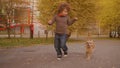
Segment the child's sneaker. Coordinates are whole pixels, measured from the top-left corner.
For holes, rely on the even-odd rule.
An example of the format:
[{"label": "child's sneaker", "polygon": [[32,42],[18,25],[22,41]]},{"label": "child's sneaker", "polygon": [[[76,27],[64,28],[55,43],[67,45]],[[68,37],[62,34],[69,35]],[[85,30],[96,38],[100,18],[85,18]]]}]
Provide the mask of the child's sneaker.
[{"label": "child's sneaker", "polygon": [[62,60],[60,59],[62,58],[57,58],[58,61]]},{"label": "child's sneaker", "polygon": [[67,57],[69,55],[64,55],[64,57]]},{"label": "child's sneaker", "polygon": [[61,60],[62,56],[63,55],[58,55],[57,58],[57,60]]},{"label": "child's sneaker", "polygon": [[67,57],[68,56],[68,52],[66,50],[64,53],[64,57]]}]

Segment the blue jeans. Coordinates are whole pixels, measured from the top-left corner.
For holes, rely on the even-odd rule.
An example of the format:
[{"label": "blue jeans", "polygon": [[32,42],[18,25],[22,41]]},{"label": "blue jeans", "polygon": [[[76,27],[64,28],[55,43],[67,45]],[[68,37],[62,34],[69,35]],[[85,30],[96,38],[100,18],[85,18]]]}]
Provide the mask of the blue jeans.
[{"label": "blue jeans", "polygon": [[55,34],[54,45],[55,49],[57,53],[57,55],[62,55],[62,53],[61,48],[65,53],[68,49],[66,45],[67,35],[65,34]]}]

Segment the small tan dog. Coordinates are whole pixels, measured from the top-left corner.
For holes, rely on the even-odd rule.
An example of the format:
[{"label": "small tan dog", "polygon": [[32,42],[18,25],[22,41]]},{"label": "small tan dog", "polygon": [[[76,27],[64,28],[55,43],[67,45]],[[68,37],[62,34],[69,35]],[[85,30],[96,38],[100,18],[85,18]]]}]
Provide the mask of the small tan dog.
[{"label": "small tan dog", "polygon": [[85,45],[86,49],[86,56],[87,60],[90,60],[91,57],[95,47],[94,41],[90,39],[90,34],[88,34],[88,40],[86,42],[86,47]]}]

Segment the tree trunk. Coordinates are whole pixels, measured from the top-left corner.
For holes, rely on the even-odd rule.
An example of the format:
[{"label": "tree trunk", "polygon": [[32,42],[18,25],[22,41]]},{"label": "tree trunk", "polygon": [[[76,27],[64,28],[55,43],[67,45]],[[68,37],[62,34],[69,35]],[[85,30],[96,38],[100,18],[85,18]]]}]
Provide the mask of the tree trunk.
[{"label": "tree trunk", "polygon": [[111,26],[113,25],[110,25],[109,37],[112,38],[112,31]]},{"label": "tree trunk", "polygon": [[38,31],[38,38],[40,38],[40,31]]},{"label": "tree trunk", "polygon": [[8,36],[9,40],[11,38],[10,35],[10,22],[7,27]]},{"label": "tree trunk", "polygon": [[33,39],[33,34],[34,30],[33,25],[32,23],[30,26],[30,39]]},{"label": "tree trunk", "polygon": [[76,39],[79,39],[79,31],[77,29],[76,34]]},{"label": "tree trunk", "polygon": [[16,30],[15,32],[16,28],[16,25],[14,28],[14,38],[16,38]]}]

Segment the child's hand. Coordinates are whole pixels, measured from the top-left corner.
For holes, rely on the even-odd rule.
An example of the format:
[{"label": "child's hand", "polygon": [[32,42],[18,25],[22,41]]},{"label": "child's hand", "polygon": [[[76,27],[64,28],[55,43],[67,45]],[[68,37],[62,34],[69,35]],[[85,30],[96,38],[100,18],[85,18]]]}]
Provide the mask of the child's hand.
[{"label": "child's hand", "polygon": [[73,19],[78,20],[78,18],[76,17]]},{"label": "child's hand", "polygon": [[49,20],[48,23],[50,26],[52,24],[52,20]]}]

